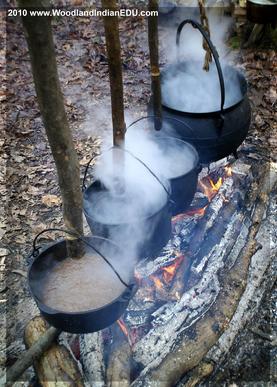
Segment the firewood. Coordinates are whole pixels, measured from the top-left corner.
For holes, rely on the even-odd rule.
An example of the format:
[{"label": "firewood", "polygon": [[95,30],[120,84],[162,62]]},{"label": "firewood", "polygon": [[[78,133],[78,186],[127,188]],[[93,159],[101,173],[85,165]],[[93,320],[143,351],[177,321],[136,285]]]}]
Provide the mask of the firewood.
[{"label": "firewood", "polygon": [[191,326],[191,336],[186,332],[180,335],[178,342],[175,346],[175,350],[167,354],[160,363],[155,365],[155,361],[146,367],[132,385],[137,386],[142,385],[147,386],[156,381],[162,380],[165,387],[174,385],[181,378],[183,374],[197,365],[227,327],[237,307],[238,303],[245,288],[250,260],[260,247],[255,238],[260,227],[261,221],[267,205],[268,197],[270,190],[268,183],[270,178],[268,172],[261,181],[257,190],[257,197],[253,211],[248,213],[251,224],[248,230],[247,237],[243,247],[239,252],[236,260],[230,270],[223,270],[219,278],[219,283],[222,287],[215,301],[210,308],[201,319]]},{"label": "firewood", "polygon": [[[63,345],[59,345],[54,341],[50,347],[44,352],[40,358],[34,361],[34,367],[39,381],[42,386],[45,387],[51,386],[53,383],[57,383],[61,386],[84,386],[81,373],[76,362],[72,357],[68,349]],[[35,317],[26,326],[24,334],[24,340],[27,348],[31,348],[44,335],[48,328],[48,325],[42,317]]]},{"label": "firewood", "polygon": [[[160,131],[161,127],[162,110],[161,97],[161,93],[160,74],[159,63],[158,28],[158,16],[148,16],[148,38],[150,59],[151,77],[151,83],[153,103],[153,111],[154,115],[159,118],[154,120],[155,124],[155,129]],[[149,11],[158,11],[158,0],[149,0],[148,7]]]},{"label": "firewood", "polygon": [[105,387],[105,373],[104,350],[102,331],[98,332],[95,332],[91,334],[80,335],[80,360],[82,364],[84,373],[86,377],[86,381],[93,386],[94,384],[98,387]]},{"label": "firewood", "polygon": [[107,369],[107,387],[126,387],[130,385],[130,378],[131,366],[130,362],[131,356],[131,348],[128,341],[127,337],[123,333],[117,324],[115,323],[111,328],[113,340],[111,347],[110,352]]},{"label": "firewood", "polygon": [[30,348],[27,352],[23,354],[21,358],[17,360],[15,364],[9,369],[8,368],[6,378],[7,380],[7,385],[12,385],[22,375],[24,371],[32,365],[35,360],[40,358],[45,351],[52,345],[54,340],[60,335],[60,331],[53,327],[51,327],[47,330],[44,330],[44,332],[36,342]]},{"label": "firewood", "polygon": [[190,375],[188,379],[187,379],[185,383],[181,383],[180,386],[185,387],[194,387],[198,385],[204,379],[211,374],[214,368],[214,367],[211,363],[205,362],[201,362],[199,365],[192,370]]},{"label": "firewood", "polygon": [[[83,203],[80,185],[80,175],[78,158],[74,146],[72,134],[70,130],[65,110],[63,96],[61,89],[58,75],[54,44],[51,26],[51,18],[44,16],[30,16],[28,12],[28,15],[22,17],[23,25],[31,59],[32,71],[39,105],[47,136],[56,166],[57,170],[63,205],[63,212],[64,222],[67,228],[79,234],[83,234],[83,224],[82,211]],[[23,8],[33,7],[41,9],[49,6],[49,2],[42,0],[31,1],[27,0],[18,0],[18,5]],[[80,244],[71,243],[72,237],[67,237],[69,253],[72,257],[81,256],[83,252]]]}]

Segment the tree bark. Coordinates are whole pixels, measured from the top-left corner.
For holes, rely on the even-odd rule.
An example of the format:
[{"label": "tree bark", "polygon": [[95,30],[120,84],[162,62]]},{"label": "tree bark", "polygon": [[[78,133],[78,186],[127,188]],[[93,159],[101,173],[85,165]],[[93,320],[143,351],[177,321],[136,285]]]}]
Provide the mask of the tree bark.
[{"label": "tree bark", "polygon": [[[161,128],[162,111],[161,98],[160,72],[159,67],[159,57],[158,34],[158,16],[148,16],[148,39],[149,45],[150,63],[151,79],[151,83],[153,103],[153,111],[155,116],[157,116],[154,121],[156,130],[160,130]],[[158,11],[158,0],[150,0],[148,5],[149,11]]]},{"label": "tree bark", "polygon": [[[66,115],[62,93],[58,76],[54,45],[51,26],[51,17],[33,16],[27,15],[22,18],[26,38],[28,45],[31,61],[33,76],[40,109],[45,128],[57,169],[59,185],[61,192],[63,204],[63,214],[65,226],[70,230],[83,235],[82,206],[82,195],[80,187],[80,173],[78,160]],[[36,9],[45,7],[46,2],[42,0],[31,2],[27,0],[17,0],[20,7],[27,8],[33,5]],[[69,241],[70,252],[71,256],[75,256],[76,252]]]},{"label": "tree bark", "polygon": [[[50,387],[54,383],[58,383],[60,387],[67,386],[83,387],[82,376],[76,363],[66,347],[53,342],[49,349],[44,352],[41,357],[34,362],[34,366],[40,383],[42,387]],[[26,347],[29,348],[34,345],[47,330],[48,325],[42,317],[35,317],[26,326],[24,337]]]},{"label": "tree bark", "polygon": [[[6,378],[8,386],[13,384],[24,372],[27,369],[32,365],[34,361],[41,357],[44,352],[51,346],[60,333],[60,331],[53,327],[50,327],[48,330],[44,329],[42,334],[40,331],[40,336],[35,342],[29,350],[23,354],[21,358],[16,361],[16,362],[7,372]],[[34,324],[34,320],[31,320],[29,327]],[[36,317],[40,319],[40,317]]]},{"label": "tree bark", "polygon": [[[111,95],[112,112],[113,132],[113,142],[115,146],[121,145],[124,139],[126,128],[124,117],[123,83],[122,71],[121,52],[119,33],[119,25],[117,16],[107,16],[103,18],[105,32],[107,52],[109,67],[109,71]],[[102,8],[114,11],[118,9],[116,0],[102,0]]]},{"label": "tree bark", "polygon": [[131,348],[128,342],[128,340],[124,335],[116,322],[111,328],[113,340],[110,351],[109,356],[107,368],[107,387],[126,387],[130,386],[131,370]]}]

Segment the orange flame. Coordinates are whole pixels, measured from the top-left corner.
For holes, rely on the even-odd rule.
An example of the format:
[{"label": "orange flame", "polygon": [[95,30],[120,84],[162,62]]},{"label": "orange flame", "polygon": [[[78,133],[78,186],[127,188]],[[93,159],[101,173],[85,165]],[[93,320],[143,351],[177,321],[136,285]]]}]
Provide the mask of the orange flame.
[{"label": "orange flame", "polygon": [[175,275],[177,270],[181,264],[184,258],[183,255],[179,255],[175,261],[171,264],[162,268],[161,269],[163,273],[163,278],[166,284],[168,284],[171,282]]},{"label": "orange flame", "polygon": [[213,191],[218,192],[218,191],[220,188],[222,184],[222,178],[221,176],[215,184],[209,177],[209,181],[211,185]]},{"label": "orange flame", "polygon": [[[184,258],[184,256],[180,254],[179,253],[177,257],[174,261],[174,262],[164,267],[160,268],[156,274],[153,274],[148,277],[153,281],[156,290],[160,290],[166,285],[170,284],[176,274],[176,273]],[[162,273],[162,280],[159,276],[159,273]]]},{"label": "orange flame", "polygon": [[204,182],[200,180],[199,183],[200,186],[203,192],[207,197],[209,201],[210,202],[216,194],[220,188],[223,181],[221,176],[215,184],[210,177],[208,179],[210,186],[206,185]]},{"label": "orange flame", "polygon": [[119,319],[118,321],[117,319],[117,322],[119,326],[124,334],[128,339],[129,341],[129,336],[127,327],[126,326],[122,320],[123,319]]},{"label": "orange flame", "polygon": [[163,288],[163,284],[161,280],[157,277],[154,275],[150,275],[149,279],[150,278],[153,281],[155,286],[157,289],[161,289]]}]

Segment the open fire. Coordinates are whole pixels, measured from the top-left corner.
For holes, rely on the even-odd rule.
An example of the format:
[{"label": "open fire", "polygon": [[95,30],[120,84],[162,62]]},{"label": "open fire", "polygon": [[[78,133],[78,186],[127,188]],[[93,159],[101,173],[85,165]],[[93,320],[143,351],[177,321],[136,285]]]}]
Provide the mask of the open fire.
[{"label": "open fire", "polygon": [[[139,290],[137,294],[141,302],[148,303],[165,303],[169,301],[177,301],[181,299],[185,286],[185,274],[188,262],[184,253],[175,248],[171,253],[172,259],[164,264],[151,274],[145,277],[141,275],[137,270],[135,276]],[[228,165],[222,168],[222,176],[206,176],[199,180],[198,188],[198,192],[206,197],[206,202],[210,203],[217,194],[226,178],[232,177],[232,167]],[[177,215],[172,218],[172,223],[174,226],[185,219],[196,218],[200,218],[204,216],[209,204],[206,204],[202,207],[196,208],[192,207],[184,213]],[[123,318],[118,320],[118,324],[124,334],[127,338],[130,345],[134,345],[140,338],[140,334],[145,332],[133,327],[128,327]],[[223,196],[223,201],[227,200]]]}]

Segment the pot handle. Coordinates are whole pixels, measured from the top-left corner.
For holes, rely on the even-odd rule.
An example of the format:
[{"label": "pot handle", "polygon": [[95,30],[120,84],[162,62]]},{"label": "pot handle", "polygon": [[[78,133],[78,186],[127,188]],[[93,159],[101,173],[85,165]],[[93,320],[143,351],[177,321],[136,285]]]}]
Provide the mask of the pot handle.
[{"label": "pot handle", "polygon": [[[145,167],[149,172],[159,183],[163,188],[168,196],[169,198],[171,194],[167,188],[164,184],[159,178],[142,160],[135,156],[132,152],[125,148],[122,148],[117,146],[113,146],[108,149],[107,152],[113,149],[120,150],[120,151],[128,153],[129,155],[135,159]],[[91,158],[86,166],[85,173],[84,171],[84,176],[82,186],[82,190],[83,192],[86,188],[85,182],[86,180],[87,172],[91,162],[94,158],[95,157]]]},{"label": "pot handle", "polygon": [[[174,117],[168,117],[167,116],[163,117],[163,122],[164,120],[164,119],[171,120],[179,123],[186,127],[192,134],[197,136],[197,135],[194,131],[191,126],[190,126],[186,123]],[[158,116],[152,115],[148,115],[139,118],[134,121],[128,126],[126,130],[127,130],[137,123],[145,119],[154,118],[154,119]]]},{"label": "pot handle", "polygon": [[225,90],[223,74],[219,60],[219,55],[216,49],[203,27],[197,22],[193,20],[189,19],[184,19],[179,25],[177,29],[176,40],[176,44],[179,49],[180,42],[180,38],[181,32],[183,28],[186,24],[191,24],[194,28],[198,29],[206,41],[210,49],[215,62],[218,74],[221,92],[221,108],[220,106],[221,113],[220,111],[221,126],[223,125],[224,117],[223,111],[224,107],[225,99]]},{"label": "pot handle", "polygon": [[[37,246],[37,241],[40,236],[46,232],[53,231],[57,231],[66,233],[71,236],[81,241],[86,245],[93,249],[110,267],[114,272],[122,284],[127,288],[129,288],[133,286],[134,285],[128,285],[122,278],[111,262],[93,245],[76,232],[58,228],[49,228],[42,231],[36,235],[33,241],[33,250],[31,254],[34,258],[38,256],[39,254],[40,247]],[[102,240],[109,241],[109,243],[113,243],[116,247],[117,246],[115,243],[106,238],[97,236],[97,238],[98,238]]]},{"label": "pot handle", "polygon": [[87,187],[86,186],[86,181],[88,170],[92,161],[97,157],[100,155],[95,155],[97,156],[93,156],[88,162],[85,168],[84,175],[82,183],[82,192],[84,192]]},{"label": "pot handle", "polygon": [[162,187],[166,193],[170,199],[171,193],[165,185],[161,180],[150,168],[150,167],[139,158],[132,153],[132,152],[125,148],[117,147],[112,147],[108,150],[115,149],[116,149],[124,152],[128,154],[136,160],[145,167],[148,171],[156,180]]}]

